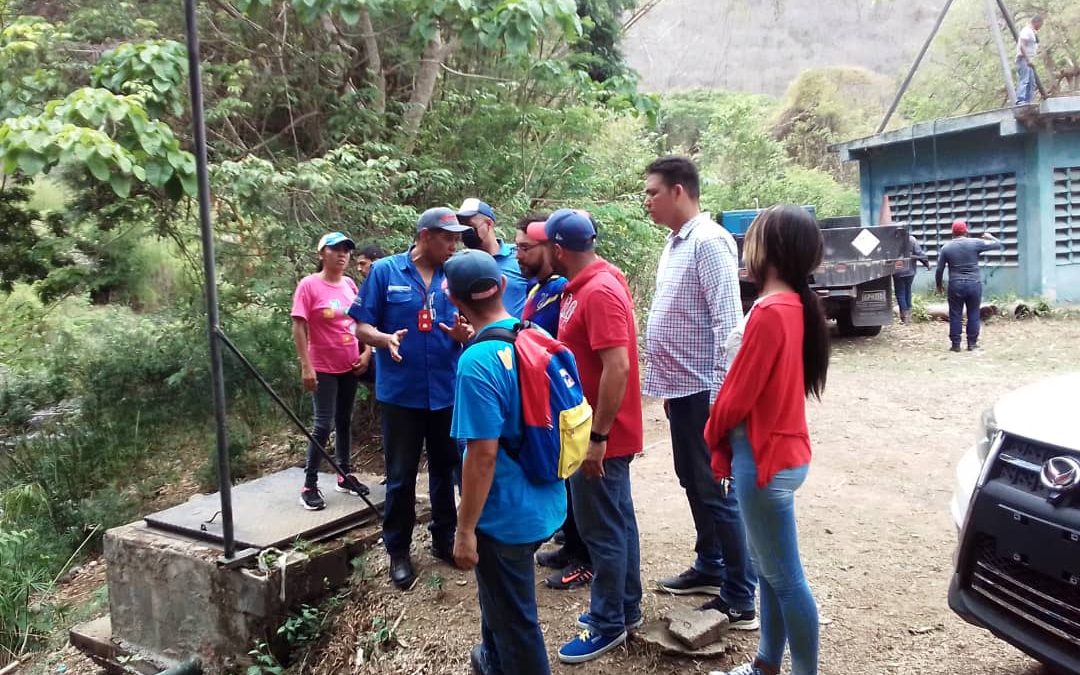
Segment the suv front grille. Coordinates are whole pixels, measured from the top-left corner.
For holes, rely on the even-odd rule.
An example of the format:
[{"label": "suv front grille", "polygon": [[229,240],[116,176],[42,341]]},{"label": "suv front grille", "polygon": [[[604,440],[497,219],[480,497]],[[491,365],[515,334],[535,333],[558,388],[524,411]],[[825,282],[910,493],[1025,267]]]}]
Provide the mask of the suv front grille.
[{"label": "suv front grille", "polygon": [[1080,586],[1077,579],[1058,580],[1030,569],[1011,559],[998,555],[995,539],[987,534],[978,534],[974,543],[970,583],[972,590],[1054,639],[1080,647]]},{"label": "suv front grille", "polygon": [[1029,441],[1010,435],[1006,435],[988,480],[1001,482],[1015,489],[1045,498],[1050,497],[1050,491],[1041,483],[1039,475],[1045,462],[1056,456],[1072,456],[1080,462],[1080,455],[1053,447]]}]

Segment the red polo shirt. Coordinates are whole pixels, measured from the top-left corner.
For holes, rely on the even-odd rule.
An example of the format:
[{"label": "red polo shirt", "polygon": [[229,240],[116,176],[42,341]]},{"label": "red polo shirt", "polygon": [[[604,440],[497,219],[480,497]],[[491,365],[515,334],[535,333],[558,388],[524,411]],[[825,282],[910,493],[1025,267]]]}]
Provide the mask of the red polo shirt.
[{"label": "red polo shirt", "polygon": [[597,351],[620,346],[627,348],[630,368],[625,395],[609,434],[605,459],[637,454],[643,447],[642,413],[636,327],[630,290],[621,271],[605,260],[598,259],[569,281],[564,290],[561,307],[558,337],[575,356],[585,397],[595,409],[603,365]]},{"label": "red polo shirt", "polygon": [[742,344],[718,394],[705,429],[705,439],[712,452],[711,465],[716,479],[731,477],[731,451],[728,432],[744,421],[757,469],[757,486],[763,488],[778,471],[805,465],[810,461],[811,450],[805,412],[803,357],[804,322],[802,303],[797,293],[785,292],[766,297],[755,306],[746,326]]}]

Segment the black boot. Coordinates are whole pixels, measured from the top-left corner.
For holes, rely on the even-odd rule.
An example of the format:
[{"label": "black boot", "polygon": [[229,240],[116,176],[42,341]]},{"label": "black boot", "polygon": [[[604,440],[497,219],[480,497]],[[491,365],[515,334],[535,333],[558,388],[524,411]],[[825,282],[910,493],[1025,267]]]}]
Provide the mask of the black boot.
[{"label": "black boot", "polygon": [[391,581],[398,589],[405,590],[411,587],[416,578],[415,572],[410,557],[407,554],[398,556],[391,556],[389,573]]}]

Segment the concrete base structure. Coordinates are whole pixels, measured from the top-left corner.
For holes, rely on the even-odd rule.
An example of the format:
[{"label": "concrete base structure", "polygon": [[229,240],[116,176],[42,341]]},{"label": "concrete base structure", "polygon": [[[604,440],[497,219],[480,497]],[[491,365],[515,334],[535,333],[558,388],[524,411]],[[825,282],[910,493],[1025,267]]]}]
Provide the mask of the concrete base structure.
[{"label": "concrete base structure", "polygon": [[[109,616],[72,629],[70,642],[106,668],[118,672],[132,672],[132,663],[140,664],[139,672],[154,672],[197,657],[207,673],[235,672],[247,666],[248,654],[261,641],[283,657],[288,648],[275,633],[285,620],[303,604],[315,604],[332,590],[349,582],[352,559],[376,545],[381,536],[381,522],[370,516],[360,524],[330,540],[295,548],[265,549],[260,557],[256,551],[238,552],[238,559],[250,554],[244,564],[222,564],[220,545],[184,535],[158,530],[141,521],[110,530],[103,539],[109,594]],[[418,503],[418,511],[426,520],[430,509]],[[272,510],[260,517],[276,518]],[[381,508],[381,498],[374,503]]]}]

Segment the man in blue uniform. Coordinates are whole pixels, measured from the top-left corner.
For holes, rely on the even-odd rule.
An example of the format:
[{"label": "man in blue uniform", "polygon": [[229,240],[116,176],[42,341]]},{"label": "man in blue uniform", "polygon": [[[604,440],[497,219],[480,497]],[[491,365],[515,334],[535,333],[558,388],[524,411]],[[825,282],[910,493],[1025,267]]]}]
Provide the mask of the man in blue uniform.
[{"label": "man in blue uniform", "polygon": [[454,212],[446,207],[425,210],[418,220],[415,242],[407,252],[377,260],[348,314],[358,323],[357,337],[375,349],[377,370],[376,397],[381,405],[383,444],[387,478],[382,537],[390,560],[390,579],[401,590],[411,586],[416,577],[409,553],[415,518],[415,487],[422,448],[427,445],[431,515],[432,554],[451,565],[456,519],[453,476],[460,458],[450,432],[454,398],[455,371],[462,344],[472,336],[472,328],[461,318],[443,288],[445,278],[443,267],[467,227],[460,224]]},{"label": "man in blue uniform", "polygon": [[470,228],[462,234],[462,242],[467,248],[485,251],[493,257],[507,280],[507,287],[504,293],[503,303],[509,313],[516,318],[521,318],[528,286],[526,278],[522,275],[516,256],[516,247],[512,244],[507,244],[497,237],[495,212],[488,204],[476,198],[466,198],[457,212],[458,221]]}]

